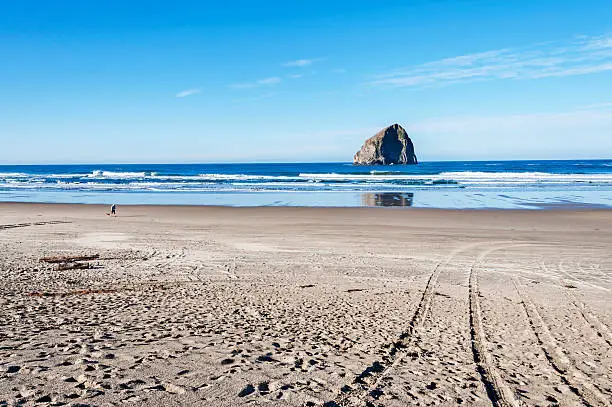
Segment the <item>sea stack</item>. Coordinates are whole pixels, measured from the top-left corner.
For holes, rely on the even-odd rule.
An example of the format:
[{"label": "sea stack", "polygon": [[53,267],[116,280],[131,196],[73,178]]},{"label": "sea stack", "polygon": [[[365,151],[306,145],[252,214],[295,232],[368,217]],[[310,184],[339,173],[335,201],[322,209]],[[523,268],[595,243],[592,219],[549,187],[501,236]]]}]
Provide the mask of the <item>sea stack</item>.
[{"label": "sea stack", "polygon": [[381,165],[404,164],[416,164],[418,163],[413,144],[406,131],[398,124],[394,124],[385,128],[370,138],[366,140],[361,149],[354,155],[353,165]]}]

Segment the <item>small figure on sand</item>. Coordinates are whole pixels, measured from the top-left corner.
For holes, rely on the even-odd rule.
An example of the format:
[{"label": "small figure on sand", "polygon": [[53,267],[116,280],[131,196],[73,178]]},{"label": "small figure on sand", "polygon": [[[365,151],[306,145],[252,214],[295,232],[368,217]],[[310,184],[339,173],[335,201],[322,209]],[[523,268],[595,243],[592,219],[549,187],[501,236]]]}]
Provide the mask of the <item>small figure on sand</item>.
[{"label": "small figure on sand", "polygon": [[116,204],[112,204],[111,207],[110,217],[111,216],[116,216]]}]

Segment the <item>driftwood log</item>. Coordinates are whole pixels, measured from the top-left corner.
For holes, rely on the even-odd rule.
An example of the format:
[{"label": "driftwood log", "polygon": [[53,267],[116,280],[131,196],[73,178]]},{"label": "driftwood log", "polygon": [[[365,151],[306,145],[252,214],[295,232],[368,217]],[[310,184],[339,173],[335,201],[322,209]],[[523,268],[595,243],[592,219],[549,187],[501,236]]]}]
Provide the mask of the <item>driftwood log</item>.
[{"label": "driftwood log", "polygon": [[80,261],[89,261],[99,259],[99,254],[94,254],[92,255],[84,255],[62,256],[58,256],[44,257],[40,259],[40,262],[51,263],[72,263]]},{"label": "driftwood log", "polygon": [[55,270],[60,271],[70,270],[89,269],[93,267],[89,264],[87,263],[83,263],[76,262],[72,263],[62,263],[57,265],[55,269]]}]

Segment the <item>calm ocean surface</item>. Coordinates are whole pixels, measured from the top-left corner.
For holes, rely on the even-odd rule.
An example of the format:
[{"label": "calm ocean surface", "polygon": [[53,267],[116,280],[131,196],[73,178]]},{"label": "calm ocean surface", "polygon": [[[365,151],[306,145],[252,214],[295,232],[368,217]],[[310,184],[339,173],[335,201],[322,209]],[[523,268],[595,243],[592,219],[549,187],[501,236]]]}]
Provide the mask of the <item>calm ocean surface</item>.
[{"label": "calm ocean surface", "polygon": [[425,162],[415,166],[354,166],[348,163],[242,164],[160,164],[0,166],[0,201],[123,204],[178,204],[246,206],[405,206],[447,208],[520,208],[543,209],[564,206],[612,207],[612,160],[583,160],[579,161],[501,161],[479,162]]}]

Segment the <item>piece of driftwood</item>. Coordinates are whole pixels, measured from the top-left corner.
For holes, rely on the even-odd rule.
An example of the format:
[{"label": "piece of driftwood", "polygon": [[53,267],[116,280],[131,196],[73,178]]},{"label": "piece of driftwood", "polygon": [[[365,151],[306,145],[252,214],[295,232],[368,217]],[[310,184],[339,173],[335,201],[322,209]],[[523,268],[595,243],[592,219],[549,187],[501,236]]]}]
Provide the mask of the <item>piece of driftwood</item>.
[{"label": "piece of driftwood", "polygon": [[88,269],[93,267],[90,264],[86,263],[73,262],[75,263],[61,263],[56,266],[57,271],[71,270]]},{"label": "piece of driftwood", "polygon": [[84,255],[62,256],[58,256],[44,257],[40,259],[40,262],[51,263],[69,263],[81,261],[89,261],[99,259],[99,254],[94,254],[92,255]]}]

